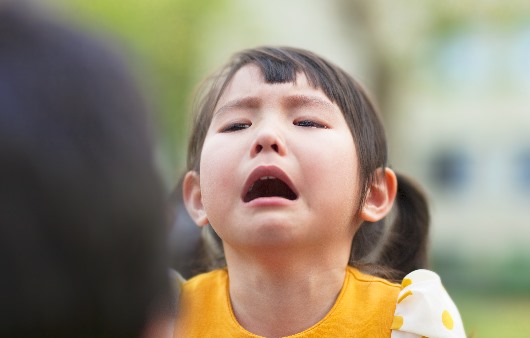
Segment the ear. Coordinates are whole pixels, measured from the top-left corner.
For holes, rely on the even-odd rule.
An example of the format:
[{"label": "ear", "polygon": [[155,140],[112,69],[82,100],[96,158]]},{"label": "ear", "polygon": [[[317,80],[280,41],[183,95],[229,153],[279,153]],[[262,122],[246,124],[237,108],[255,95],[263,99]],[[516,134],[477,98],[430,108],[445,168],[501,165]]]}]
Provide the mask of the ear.
[{"label": "ear", "polygon": [[379,221],[389,213],[395,200],[397,189],[397,178],[394,172],[388,168],[378,168],[375,174],[375,180],[369,187],[365,201],[361,211],[361,218],[366,221],[373,222]]},{"label": "ear", "polygon": [[210,222],[207,217],[206,212],[202,203],[202,196],[200,186],[200,175],[195,171],[190,171],[186,173],[183,182],[183,200],[186,208],[190,216],[196,224],[198,226],[202,226],[206,225]]}]

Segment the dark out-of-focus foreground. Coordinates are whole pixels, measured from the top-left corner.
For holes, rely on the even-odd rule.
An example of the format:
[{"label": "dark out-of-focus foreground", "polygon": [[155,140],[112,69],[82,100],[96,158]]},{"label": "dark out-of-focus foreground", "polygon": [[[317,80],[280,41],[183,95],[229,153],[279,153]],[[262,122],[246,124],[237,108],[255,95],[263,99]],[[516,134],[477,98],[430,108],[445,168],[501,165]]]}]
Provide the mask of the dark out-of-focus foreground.
[{"label": "dark out-of-focus foreground", "polygon": [[259,45],[288,45],[310,49],[338,64],[362,81],[376,97],[384,116],[390,141],[391,167],[414,177],[421,183],[429,195],[432,209],[432,267],[439,272],[460,307],[467,331],[479,337],[515,337],[530,331],[530,277],[530,81],[530,2],[521,0],[457,1],[359,1],[203,0],[112,1],[102,0],[55,0],[49,2],[60,15],[76,23],[105,34],[135,65],[136,73],[157,110],[159,138],[158,160],[169,190],[174,186],[184,167],[189,108],[193,90],[202,79],[226,61],[234,51]]}]

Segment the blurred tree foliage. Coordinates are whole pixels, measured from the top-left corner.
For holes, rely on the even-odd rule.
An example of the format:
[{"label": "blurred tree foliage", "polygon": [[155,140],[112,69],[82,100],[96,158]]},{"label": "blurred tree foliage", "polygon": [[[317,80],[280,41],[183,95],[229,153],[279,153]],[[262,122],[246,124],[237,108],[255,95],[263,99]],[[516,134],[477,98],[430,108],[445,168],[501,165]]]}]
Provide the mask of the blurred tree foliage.
[{"label": "blurred tree foliage", "polygon": [[173,185],[182,169],[187,135],[187,121],[192,93],[199,79],[196,75],[201,60],[200,55],[206,47],[203,42],[207,33],[207,24],[214,15],[222,15],[228,11],[226,0],[158,0],[154,1],[140,0],[55,0],[51,2],[61,14],[68,19],[81,24],[115,42],[132,64],[158,113],[157,120],[159,135],[160,154],[159,159],[168,185]]}]

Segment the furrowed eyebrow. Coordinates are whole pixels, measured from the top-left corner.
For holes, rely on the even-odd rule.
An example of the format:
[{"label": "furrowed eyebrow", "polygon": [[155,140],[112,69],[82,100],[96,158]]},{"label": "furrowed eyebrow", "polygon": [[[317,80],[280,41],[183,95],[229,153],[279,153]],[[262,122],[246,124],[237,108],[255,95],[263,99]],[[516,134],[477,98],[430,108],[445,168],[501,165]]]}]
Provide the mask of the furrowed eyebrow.
[{"label": "furrowed eyebrow", "polygon": [[214,116],[218,115],[230,110],[237,109],[250,109],[257,108],[261,105],[261,100],[257,97],[250,96],[246,97],[229,101],[220,107],[214,112]]},{"label": "furrowed eyebrow", "polygon": [[284,105],[290,108],[301,108],[310,106],[317,107],[332,111],[336,111],[337,107],[330,102],[321,98],[316,96],[298,95],[291,95],[293,96],[288,96],[283,99]]}]

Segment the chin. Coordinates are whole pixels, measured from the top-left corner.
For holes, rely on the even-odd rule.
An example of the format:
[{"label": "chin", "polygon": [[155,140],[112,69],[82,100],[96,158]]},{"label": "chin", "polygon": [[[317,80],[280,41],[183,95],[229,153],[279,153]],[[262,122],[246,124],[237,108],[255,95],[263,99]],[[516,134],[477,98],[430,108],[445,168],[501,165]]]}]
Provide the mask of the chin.
[{"label": "chin", "polygon": [[259,226],[254,225],[252,230],[243,239],[247,245],[256,246],[278,247],[287,246],[292,246],[297,240],[300,234],[300,230],[291,225],[287,225],[283,222],[268,222]]}]

